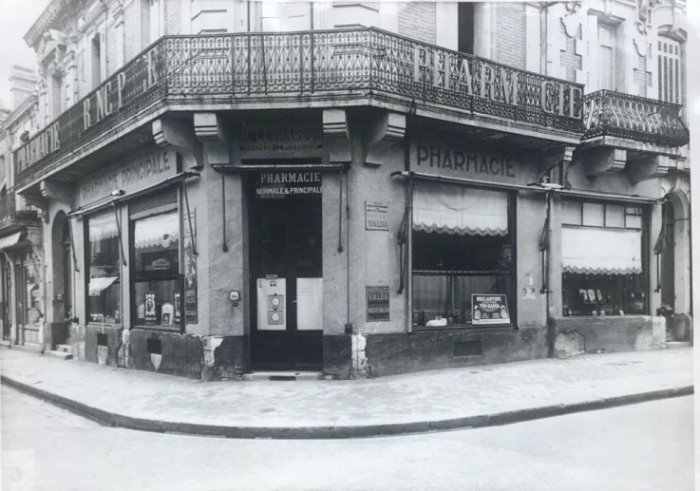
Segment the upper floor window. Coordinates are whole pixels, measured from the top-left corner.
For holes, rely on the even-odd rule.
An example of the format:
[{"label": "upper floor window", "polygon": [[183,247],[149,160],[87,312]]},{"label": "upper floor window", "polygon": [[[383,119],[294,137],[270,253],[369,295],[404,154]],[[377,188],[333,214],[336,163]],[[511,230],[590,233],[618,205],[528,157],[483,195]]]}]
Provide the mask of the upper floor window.
[{"label": "upper floor window", "polygon": [[161,14],[161,0],[141,0],[141,26],[142,48],[150,44],[156,40],[162,35]]},{"label": "upper floor window", "polygon": [[102,62],[103,52],[101,42],[100,34],[96,33],[92,39],[91,44],[91,82],[92,88],[96,88],[101,83],[102,79],[101,75],[102,73]]},{"label": "upper floor window", "polygon": [[51,118],[57,118],[62,113],[64,106],[64,97],[63,78],[62,74],[57,72],[51,76]]},{"label": "upper floor window", "polygon": [[475,4],[471,2],[460,2],[458,5],[458,51],[465,53],[474,54],[474,10]]},{"label": "upper floor window", "polygon": [[682,44],[670,38],[660,37],[658,43],[658,74],[659,100],[667,102],[682,104],[684,90],[683,83]]},{"label": "upper floor window", "polygon": [[599,22],[598,27],[598,50],[599,72],[598,89],[617,90],[617,73],[616,44],[617,31],[616,26]]}]

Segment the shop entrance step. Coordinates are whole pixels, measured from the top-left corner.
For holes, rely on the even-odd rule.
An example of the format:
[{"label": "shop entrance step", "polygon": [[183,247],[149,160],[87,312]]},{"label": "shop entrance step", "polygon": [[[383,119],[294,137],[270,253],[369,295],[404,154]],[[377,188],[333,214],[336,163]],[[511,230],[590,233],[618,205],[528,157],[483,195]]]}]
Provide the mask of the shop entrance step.
[{"label": "shop entrance step", "polygon": [[72,349],[71,345],[65,344],[57,344],[55,350],[58,351],[72,354]]},{"label": "shop entrance step", "polygon": [[265,380],[274,381],[286,381],[309,380],[323,380],[323,372],[305,371],[258,371],[244,374],[243,379],[253,381]]},{"label": "shop entrance step", "polygon": [[51,350],[45,352],[46,355],[57,358],[66,360],[71,359],[72,359],[72,353],[63,351],[55,350]]},{"label": "shop entrance step", "polygon": [[667,341],[666,344],[666,349],[675,349],[680,348],[691,347],[693,343],[686,341]]}]

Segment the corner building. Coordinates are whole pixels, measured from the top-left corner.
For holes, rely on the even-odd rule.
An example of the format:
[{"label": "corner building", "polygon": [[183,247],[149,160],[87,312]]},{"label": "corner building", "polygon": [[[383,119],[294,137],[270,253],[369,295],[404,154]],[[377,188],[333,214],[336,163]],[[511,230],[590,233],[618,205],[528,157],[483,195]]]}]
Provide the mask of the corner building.
[{"label": "corner building", "polygon": [[[675,271],[683,271],[689,231],[664,221],[664,202],[687,214],[687,134],[677,102],[657,98],[657,28],[651,15],[659,9],[627,1],[600,2],[600,10],[574,2],[532,4],[183,2],[169,1],[94,2],[54,0],[25,36],[41,61],[40,111],[46,126],[13,154],[19,192],[44,212],[43,238],[47,276],[47,330],[62,326],[75,356],[100,363],[208,379],[229,379],[260,370],[311,371],[338,378],[391,374],[423,369],[521,360],[589,351],[663,348],[668,325],[690,306],[676,300],[688,287],[688,279],[669,275],[669,249],[658,245],[661,229],[676,237]],[[615,41],[614,54],[642,45],[649,51],[609,67],[622,72],[588,85],[607,62],[604,42]],[[587,35],[603,42],[597,61],[582,60]],[[675,312],[657,316],[666,288],[675,288]],[[73,260],[65,263],[57,238],[69,236]],[[611,21],[619,23],[614,41],[603,37]],[[634,92],[644,57],[643,95]],[[681,28],[666,25],[677,38]]]}]

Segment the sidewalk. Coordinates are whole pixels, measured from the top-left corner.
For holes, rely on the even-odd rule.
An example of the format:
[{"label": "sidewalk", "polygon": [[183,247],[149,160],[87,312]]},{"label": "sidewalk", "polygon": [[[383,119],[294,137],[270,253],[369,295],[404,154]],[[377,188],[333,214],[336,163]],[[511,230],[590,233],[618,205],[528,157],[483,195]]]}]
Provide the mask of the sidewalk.
[{"label": "sidewalk", "polygon": [[406,433],[441,429],[495,425],[693,393],[692,348],[612,354],[586,355],[566,360],[551,359],[424,372],[366,380],[272,382],[268,381],[222,382],[205,382],[141,371],[115,368],[74,360],[62,360],[14,349],[0,348],[2,382],[109,425],[148,430],[247,438],[335,438]]}]

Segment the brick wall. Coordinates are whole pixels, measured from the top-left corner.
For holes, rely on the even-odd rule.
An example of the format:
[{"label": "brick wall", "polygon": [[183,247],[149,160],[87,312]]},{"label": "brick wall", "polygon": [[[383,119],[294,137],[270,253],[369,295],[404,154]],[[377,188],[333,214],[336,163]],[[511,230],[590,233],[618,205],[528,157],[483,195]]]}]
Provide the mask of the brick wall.
[{"label": "brick wall", "polygon": [[436,36],[435,32],[436,16],[436,7],[435,3],[415,2],[409,3],[402,3],[399,8],[398,19],[398,33],[419,40],[431,43],[435,43]]},{"label": "brick wall", "polygon": [[[493,4],[496,9],[495,16],[496,27],[495,46],[495,59],[500,62],[519,68],[524,69],[526,65],[526,27],[525,4],[521,3],[505,3],[501,4]],[[479,30],[479,25],[474,27]]]}]

